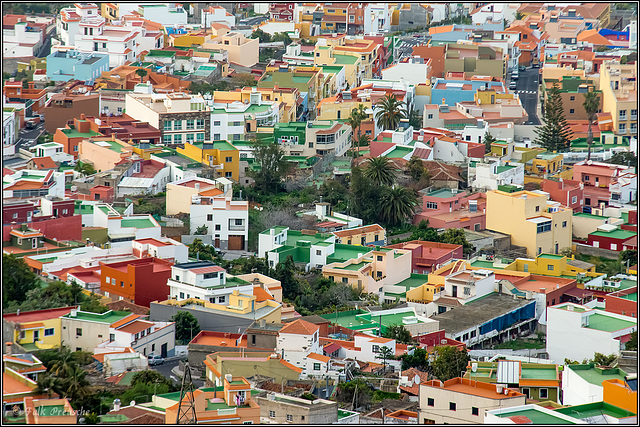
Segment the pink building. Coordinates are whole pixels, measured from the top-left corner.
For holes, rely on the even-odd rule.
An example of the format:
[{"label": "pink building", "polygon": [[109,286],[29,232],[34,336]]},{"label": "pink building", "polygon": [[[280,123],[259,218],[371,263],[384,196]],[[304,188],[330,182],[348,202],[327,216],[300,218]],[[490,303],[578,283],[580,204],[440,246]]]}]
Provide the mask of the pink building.
[{"label": "pink building", "polygon": [[589,161],[582,161],[575,164],[573,168],[573,180],[584,183],[584,207],[598,207],[602,202],[608,207],[611,196],[610,185],[617,183],[619,177],[628,173],[634,174],[634,168],[626,166],[616,165],[606,163]]},{"label": "pink building", "polygon": [[414,216],[414,224],[418,224],[423,220],[429,221],[429,225],[434,228],[462,228],[479,231],[485,229],[486,225],[486,196],[482,193],[476,193],[467,196],[464,191],[453,189],[445,188],[423,193],[423,201],[422,212]]},{"label": "pink building", "polygon": [[452,259],[463,259],[463,246],[459,245],[416,240],[386,246],[386,248],[411,250],[412,260],[412,273],[428,274],[442,264]]},{"label": "pink building", "polygon": [[572,209],[574,213],[581,213],[584,202],[584,185],[581,181],[569,180],[561,178],[559,181],[544,179],[541,184],[541,190],[549,193],[551,200],[558,202]]}]

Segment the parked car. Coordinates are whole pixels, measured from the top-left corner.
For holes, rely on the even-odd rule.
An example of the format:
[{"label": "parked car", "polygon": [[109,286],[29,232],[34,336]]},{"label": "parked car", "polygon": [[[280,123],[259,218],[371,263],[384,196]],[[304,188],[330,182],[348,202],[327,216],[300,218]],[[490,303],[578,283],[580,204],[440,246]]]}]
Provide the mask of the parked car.
[{"label": "parked car", "polygon": [[509,89],[511,90],[515,90],[517,85],[517,82],[515,81],[511,81],[509,85]]},{"label": "parked car", "polygon": [[151,366],[160,365],[164,364],[164,359],[162,356],[158,355],[149,355],[148,358],[148,364]]},{"label": "parked car", "polygon": [[523,65],[519,67],[519,71],[525,71],[526,69],[527,68]]},{"label": "parked car", "polygon": [[511,80],[518,80],[519,76],[518,72],[516,71],[514,71],[511,76]]}]

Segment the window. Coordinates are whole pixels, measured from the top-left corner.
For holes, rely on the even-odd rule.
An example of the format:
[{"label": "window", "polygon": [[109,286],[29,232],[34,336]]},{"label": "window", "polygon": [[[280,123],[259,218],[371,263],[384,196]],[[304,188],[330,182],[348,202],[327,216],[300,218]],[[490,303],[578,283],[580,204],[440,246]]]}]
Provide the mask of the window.
[{"label": "window", "polygon": [[536,206],[535,208],[535,212],[539,212],[540,210],[540,206]]},{"label": "window", "polygon": [[54,335],[54,328],[46,328],[44,331],[44,336],[50,336]]},{"label": "window", "polygon": [[464,338],[462,339],[466,341],[467,339],[468,341],[469,335],[468,333],[465,333],[462,338]]},{"label": "window", "polygon": [[197,119],[196,122],[196,126],[199,128],[203,128],[205,126],[204,119]]},{"label": "window", "polygon": [[575,96],[570,96],[570,101],[575,101]]},{"label": "window", "polygon": [[293,420],[293,416],[291,414],[287,414],[286,417],[286,421],[288,422],[292,422]]},{"label": "window", "polygon": [[627,119],[626,114],[626,110],[619,110],[619,120],[625,120]]},{"label": "window", "polygon": [[213,125],[216,126],[220,126],[221,124],[221,122],[219,121],[214,121]]},{"label": "window", "polygon": [[617,250],[617,244],[613,243],[611,243],[610,248],[611,246],[611,250]]},{"label": "window", "polygon": [[572,203],[576,203],[577,201],[577,196],[573,196],[572,199]]},{"label": "window", "polygon": [[464,287],[464,292],[463,290],[464,295],[470,295],[471,291],[470,293],[471,290],[470,287]]},{"label": "window", "polygon": [[182,120],[177,120],[175,121],[174,122],[174,130],[182,130]]},{"label": "window", "polygon": [[322,254],[321,250],[316,250],[316,255],[319,256]]},{"label": "window", "polygon": [[427,404],[428,406],[432,406],[433,408],[434,404],[434,399],[432,398],[428,398],[427,400]]},{"label": "window", "polygon": [[567,221],[563,221],[562,223],[562,227],[565,228],[567,227]]},{"label": "window", "polygon": [[547,222],[539,223],[537,225],[537,234],[546,232],[551,231],[551,221],[545,221]]},{"label": "window", "polygon": [[619,133],[626,133],[626,124],[624,123],[620,123],[619,126]]},{"label": "window", "polygon": [[276,414],[275,415],[275,411],[270,410],[269,413],[269,417],[271,418],[275,418]]},{"label": "window", "polygon": [[17,213],[13,213],[13,219],[15,219],[19,216],[18,215]]},{"label": "window", "polygon": [[554,265],[548,265],[547,267],[548,271],[553,271],[554,269]]},{"label": "window", "polygon": [[321,370],[321,364],[319,363],[315,363],[313,364],[313,368],[316,372],[317,371]]},{"label": "window", "polygon": [[377,255],[377,261],[381,262],[382,260],[383,262],[383,257],[381,255]]},{"label": "window", "polygon": [[452,402],[450,402],[449,407],[450,410],[452,411],[456,411],[456,403]]},{"label": "window", "polygon": [[342,283],[347,284],[348,282],[348,278],[344,277],[342,279]]},{"label": "window", "polygon": [[218,299],[218,303],[225,303],[226,301],[226,296],[219,296]]},{"label": "window", "polygon": [[194,136],[196,136],[192,133],[186,135],[186,142],[190,144],[193,144],[194,140]]},{"label": "window", "polygon": [[570,109],[570,114],[574,114],[575,113],[575,109]]},{"label": "window", "polygon": [[473,338],[476,336],[476,331],[474,330],[470,332],[470,337]]},{"label": "window", "polygon": [[221,226],[220,224],[216,224],[215,227],[215,231],[219,231],[221,230]]},{"label": "window", "polygon": [[313,148],[314,143],[313,142],[309,142],[309,148]]},{"label": "window", "polygon": [[234,160],[233,159],[232,157],[226,157],[225,160],[225,162],[230,163]]},{"label": "window", "polygon": [[175,134],[174,137],[174,143],[182,143],[182,134]]},{"label": "window", "polygon": [[82,336],[82,329],[80,328],[76,328],[76,336],[78,337]]},{"label": "window", "polygon": [[547,399],[548,397],[548,389],[546,388],[540,388],[539,393],[540,400],[541,399]]},{"label": "window", "polygon": [[163,137],[163,142],[166,144],[170,144],[172,141],[172,135],[170,134],[165,134]]},{"label": "window", "polygon": [[180,299],[184,299],[185,297],[184,292],[180,292]]},{"label": "window", "polygon": [[218,134],[214,134],[213,140],[220,140],[221,138],[221,134],[217,133]]},{"label": "window", "polygon": [[213,214],[207,214],[207,221],[213,221]]},{"label": "window", "polygon": [[194,121],[193,119],[189,119],[188,121],[187,119],[186,129],[189,130],[193,130],[194,128]]},{"label": "window", "polygon": [[218,277],[218,273],[217,272],[213,272],[211,273],[205,273],[203,274],[203,278],[206,279],[216,278]]},{"label": "window", "polygon": [[538,255],[542,253],[542,247],[538,247],[537,252]]},{"label": "window", "polygon": [[428,119],[433,119],[433,114],[428,114]]},{"label": "window", "polygon": [[372,345],[372,351],[377,353],[380,352],[380,347],[377,345]]},{"label": "window", "polygon": [[479,415],[479,409],[477,407],[473,407],[471,408],[472,410],[472,415],[477,416]]},{"label": "window", "polygon": [[116,279],[114,278],[111,279],[111,284],[114,285],[116,284]]},{"label": "window", "polygon": [[630,132],[634,134],[637,133],[637,123],[631,123],[630,126]]},{"label": "window", "polygon": [[124,287],[124,282],[122,281],[120,281],[120,286],[123,287]]},{"label": "window", "polygon": [[199,133],[197,134],[196,135],[196,139],[199,143],[200,142],[204,141],[204,133]]},{"label": "window", "polygon": [[427,202],[426,204],[426,208],[429,209],[437,209],[438,207],[437,203],[435,202]]},{"label": "window", "polygon": [[168,121],[164,121],[164,130],[172,130],[172,122],[167,120]]}]

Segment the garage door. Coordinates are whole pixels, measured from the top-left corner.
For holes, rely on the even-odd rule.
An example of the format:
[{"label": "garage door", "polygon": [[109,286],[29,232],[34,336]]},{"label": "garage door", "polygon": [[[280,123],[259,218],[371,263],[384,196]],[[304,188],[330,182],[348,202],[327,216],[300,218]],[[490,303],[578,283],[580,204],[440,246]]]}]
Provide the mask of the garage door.
[{"label": "garage door", "polygon": [[239,236],[231,235],[229,236],[228,245],[228,249],[231,250],[244,250],[244,236],[240,235]]}]

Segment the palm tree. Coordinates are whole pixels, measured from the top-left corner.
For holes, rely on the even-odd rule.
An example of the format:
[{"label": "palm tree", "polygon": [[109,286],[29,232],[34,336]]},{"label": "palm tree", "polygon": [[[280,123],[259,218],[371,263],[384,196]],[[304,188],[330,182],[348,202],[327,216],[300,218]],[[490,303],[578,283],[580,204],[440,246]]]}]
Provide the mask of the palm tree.
[{"label": "palm tree", "polygon": [[590,160],[592,142],[593,142],[592,124],[596,116],[597,111],[599,107],[599,99],[596,92],[594,91],[585,93],[584,98],[583,106],[587,115],[588,121],[588,133],[587,137],[588,151],[588,155],[587,160]]},{"label": "palm tree", "polygon": [[391,186],[395,180],[395,170],[390,160],[386,156],[369,159],[366,167],[363,172],[364,176],[372,181],[375,185],[382,186]]},{"label": "palm tree", "polygon": [[89,392],[88,388],[90,384],[86,378],[86,372],[81,368],[75,365],[72,370],[69,374],[64,380],[66,386],[66,390],[65,397],[69,397],[73,400],[86,396]]},{"label": "palm tree", "polygon": [[66,347],[62,347],[60,350],[60,355],[54,362],[49,370],[49,372],[59,378],[63,378],[68,376],[73,369],[77,366],[74,354]]},{"label": "palm tree", "polygon": [[40,394],[45,394],[45,392],[50,400],[53,396],[54,390],[59,388],[59,379],[56,377],[48,373],[45,374],[38,377],[37,385],[38,383],[35,393]]},{"label": "palm tree", "polygon": [[408,219],[412,218],[415,212],[415,208],[418,203],[416,193],[412,189],[404,187],[395,186],[390,188],[388,187],[384,189],[380,202],[380,219],[385,223],[389,225],[396,225]]},{"label": "palm tree", "polygon": [[395,130],[398,126],[401,120],[407,116],[406,111],[403,107],[405,107],[405,102],[397,99],[394,96],[387,94],[375,104],[378,110],[375,114],[375,116],[378,126],[386,130],[390,129]]},{"label": "palm tree", "polygon": [[143,77],[147,75],[148,73],[146,69],[142,68],[138,68],[135,72],[141,79],[141,84],[143,81]]},{"label": "palm tree", "polygon": [[354,146],[359,143],[361,135],[361,124],[369,116],[365,113],[365,109],[363,104],[359,104],[357,108],[352,110],[351,114],[347,119],[347,123],[351,126],[352,130],[352,141],[355,143],[351,145]]}]

